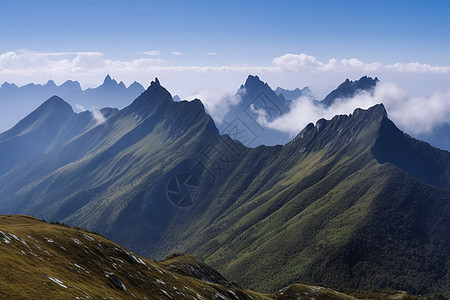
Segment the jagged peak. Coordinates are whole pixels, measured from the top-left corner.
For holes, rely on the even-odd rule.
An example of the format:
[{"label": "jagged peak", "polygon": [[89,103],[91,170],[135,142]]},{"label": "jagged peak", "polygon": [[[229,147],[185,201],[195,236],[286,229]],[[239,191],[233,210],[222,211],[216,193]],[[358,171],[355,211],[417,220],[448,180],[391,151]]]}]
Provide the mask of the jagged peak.
[{"label": "jagged peak", "polygon": [[46,84],[44,85],[51,87],[57,87],[57,86],[53,80],[48,80]]},{"label": "jagged peak", "polygon": [[138,97],[134,100],[132,104],[126,108],[127,112],[130,108],[134,112],[138,112],[144,113],[150,110],[154,107],[159,104],[173,102],[171,94],[162,86],[156,77],[155,80],[151,82],[149,87]]},{"label": "jagged peak", "polygon": [[329,106],[333,104],[336,99],[341,98],[350,98],[356,95],[357,92],[363,91],[372,92],[378,82],[379,81],[377,77],[373,78],[366,75],[357,80],[352,81],[348,78],[342,83],[334,90],[328,94],[322,102],[323,105]]},{"label": "jagged peak", "polygon": [[250,75],[252,74],[248,75],[247,80],[248,81],[261,81],[258,75]]},{"label": "jagged peak", "polygon": [[1,85],[0,89],[5,88],[13,88],[15,89],[19,87],[14,83],[11,83],[5,82]]},{"label": "jagged peak", "polygon": [[114,86],[119,85],[115,79],[112,79],[110,75],[108,73],[104,80],[102,85],[105,86]]},{"label": "jagged peak", "polygon": [[373,78],[366,75],[363,76],[357,80],[353,81],[347,78],[344,83],[343,82],[340,86],[351,84],[355,84],[362,83],[371,84],[375,85],[379,80],[378,77]]},{"label": "jagged peak", "polygon": [[151,92],[155,92],[161,89],[164,89],[168,94],[168,91],[163,87],[161,85],[157,77],[155,77],[154,81],[151,82],[149,87],[147,88],[146,92],[153,93]]},{"label": "jagged peak", "polygon": [[244,86],[246,87],[258,85],[262,85],[266,84],[267,86],[267,83],[265,83],[260,79],[258,75],[249,75],[246,80]]},{"label": "jagged peak", "polygon": [[[355,134],[357,135],[360,130],[365,127],[368,128],[374,125],[378,125],[381,126],[383,120],[387,118],[387,113],[384,105],[381,103],[366,109],[357,108],[350,115],[336,115],[330,120],[320,119],[315,123],[310,123],[288,144],[294,144],[299,143],[305,146],[312,147],[316,150],[323,148],[326,144],[330,145],[334,145],[335,149],[339,148],[338,143],[345,143],[349,140],[353,139]],[[317,139],[321,140],[313,146],[310,143],[317,138]],[[350,136],[345,139],[339,139],[342,134]],[[320,134],[326,130],[324,137]],[[375,139],[371,142],[375,142]],[[337,140],[334,143],[333,140]]]}]

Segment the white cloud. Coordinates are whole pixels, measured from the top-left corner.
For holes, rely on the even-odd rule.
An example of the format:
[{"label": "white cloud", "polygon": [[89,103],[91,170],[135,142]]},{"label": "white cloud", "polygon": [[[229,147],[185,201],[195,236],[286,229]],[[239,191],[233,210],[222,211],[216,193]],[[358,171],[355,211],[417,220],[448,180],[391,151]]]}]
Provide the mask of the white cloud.
[{"label": "white cloud", "polygon": [[450,67],[446,66],[433,66],[426,64],[422,64],[420,63],[417,62],[413,63],[406,63],[408,64],[396,63],[391,65],[387,65],[385,69],[399,72],[423,73],[450,73]]},{"label": "white cloud", "polygon": [[161,66],[166,63],[160,58],[140,58],[128,61],[124,60],[113,60],[106,58],[104,54],[100,52],[76,52],[54,53],[44,53],[22,50],[15,52],[8,52],[0,54],[0,78],[18,78],[22,77],[27,78],[56,78],[65,77],[65,79],[74,79],[82,77],[90,77],[97,76],[99,80],[107,74],[124,74],[131,73],[133,74],[147,72],[151,68]]},{"label": "white cloud", "polygon": [[277,69],[281,71],[300,72],[365,72],[388,71],[403,73],[450,73],[450,67],[446,66],[434,66],[418,63],[417,62],[404,64],[398,63],[386,65],[376,62],[367,63],[355,58],[338,60],[334,58],[330,59],[327,63],[321,62],[314,57],[306,54],[300,53],[302,54],[286,54],[274,59],[272,65]]},{"label": "white cloud", "polygon": [[[198,73],[213,72],[225,73],[230,72],[275,74],[280,73],[317,74],[325,73],[330,74],[349,73],[356,73],[361,74],[374,73],[423,74],[450,74],[450,66],[433,66],[425,64],[416,63],[383,65],[377,62],[367,63],[355,58],[338,60],[333,58],[326,62],[322,62],[313,56],[305,54],[287,54],[273,59],[272,64],[259,66],[239,65],[209,66],[180,66],[172,65],[160,58],[152,58],[146,57],[129,60],[115,60],[108,58],[101,52],[69,52],[45,53],[20,50],[0,54],[0,80],[9,80],[20,77],[27,78],[40,78],[44,81],[50,78],[64,77],[68,79],[90,78],[95,77],[100,81],[107,73],[122,75],[132,73],[135,77],[142,77],[146,75],[155,75],[161,73],[177,73],[194,72]],[[160,53],[156,51],[143,52],[147,55]],[[173,51],[173,55],[184,55],[183,52]],[[213,55],[212,51],[207,55]]]},{"label": "white cloud", "polygon": [[100,110],[96,108],[93,108],[91,111],[91,113],[93,117],[96,121],[96,125],[98,125],[104,123],[106,120],[106,118],[105,118]]},{"label": "white cloud", "polygon": [[148,51],[142,52],[143,54],[151,56],[158,56],[160,55],[160,51],[156,50],[150,50],[152,51]]},{"label": "white cloud", "polygon": [[205,54],[212,56],[217,55],[217,53],[213,52],[208,52]]},{"label": "white cloud", "polygon": [[203,103],[208,114],[219,124],[223,121],[223,119],[230,109],[231,106],[238,104],[241,100],[240,94],[233,94],[225,93],[217,91],[209,90],[203,90],[195,93],[187,99],[201,99],[202,103]]},{"label": "white cloud", "polygon": [[145,86],[156,76],[160,78],[165,86],[175,93],[187,96],[193,94],[199,90],[220,89],[232,94],[249,74],[257,74],[266,78],[273,86],[296,87],[310,86],[316,95],[323,96],[346,78],[351,78],[355,79],[365,75],[377,76],[384,81],[391,80],[401,83],[410,90],[421,93],[425,90],[429,92],[441,86],[448,86],[450,82],[448,75],[450,71],[448,66],[434,66],[418,63],[385,65],[374,62],[367,63],[355,58],[345,59],[330,59],[326,61],[322,61],[310,55],[304,54],[285,54],[264,65],[231,64],[218,66],[204,65],[175,65],[157,56],[150,56],[146,54],[134,59],[112,59],[102,52],[36,52],[24,50],[0,53],[0,83],[7,81],[22,85],[32,82],[37,83],[44,83],[51,79],[60,84],[69,79],[79,81],[83,88],[94,87],[101,84],[106,74],[114,74],[115,78],[129,84],[135,81],[141,82]]},{"label": "white cloud", "polygon": [[283,71],[289,71],[293,72],[302,71],[315,71],[319,68],[323,66],[323,63],[317,60],[315,57],[309,55],[303,54],[286,54],[282,56],[275,58],[272,63],[274,67]]},{"label": "white cloud", "polygon": [[77,113],[83,112],[87,110],[80,104],[75,104],[74,107],[74,111]]},{"label": "white cloud", "polygon": [[373,94],[367,92],[363,92],[350,99],[338,99],[331,107],[325,107],[315,104],[311,98],[303,97],[296,100],[292,104],[290,112],[271,122],[265,122],[267,127],[290,133],[293,137],[309,123],[317,121],[321,118],[330,119],[335,115],[352,113],[354,109],[359,108],[366,109],[376,104],[380,103],[384,104],[388,113],[389,117],[399,128],[412,135],[417,135],[428,133],[434,128],[445,122],[450,122],[450,93],[437,92],[425,97],[417,97],[411,96],[394,84],[381,82],[377,84]]}]

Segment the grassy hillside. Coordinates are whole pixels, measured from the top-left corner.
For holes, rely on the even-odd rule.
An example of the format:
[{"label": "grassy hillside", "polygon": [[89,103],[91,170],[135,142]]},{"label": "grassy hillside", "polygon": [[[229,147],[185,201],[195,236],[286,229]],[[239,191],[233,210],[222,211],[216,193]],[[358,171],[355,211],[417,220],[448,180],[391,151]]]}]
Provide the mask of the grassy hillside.
[{"label": "grassy hillside", "polygon": [[[170,263],[161,264],[144,259],[108,240],[98,235],[79,230],[46,223],[34,218],[25,216],[0,216],[0,264],[2,271],[0,275],[0,297],[4,299],[166,299],[237,299],[235,295],[241,299],[270,299],[267,296],[249,291],[245,291],[225,281],[221,285],[182,275],[172,270]],[[189,262],[194,266],[200,262],[191,257]]]},{"label": "grassy hillside", "polygon": [[[56,224],[52,224],[27,216],[0,215],[0,298],[5,299],[181,299],[267,299],[323,299],[338,300],[361,299],[322,287],[297,284],[285,288],[273,294],[263,294],[241,289],[235,282],[230,282],[219,273],[194,257],[183,255],[174,255],[159,263],[143,258],[97,234]],[[359,291],[370,295],[367,300],[384,294],[379,292]],[[404,297],[391,299],[414,299],[403,293],[392,291],[392,295],[398,294]]]}]

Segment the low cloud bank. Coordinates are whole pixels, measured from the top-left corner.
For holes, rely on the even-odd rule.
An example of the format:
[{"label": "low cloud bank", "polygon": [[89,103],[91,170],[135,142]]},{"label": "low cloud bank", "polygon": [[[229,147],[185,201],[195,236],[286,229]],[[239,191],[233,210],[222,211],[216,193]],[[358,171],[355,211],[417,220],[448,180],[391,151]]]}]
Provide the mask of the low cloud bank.
[{"label": "low cloud bank", "polygon": [[338,99],[334,104],[329,107],[324,107],[314,102],[314,100],[308,97],[302,97],[293,101],[290,112],[270,122],[266,120],[261,121],[262,125],[288,133],[293,136],[297,134],[309,123],[314,122],[321,118],[330,119],[335,115],[352,113],[354,109],[359,108],[366,109],[376,104],[380,103],[384,104],[388,113],[389,117],[399,128],[412,135],[417,135],[429,133],[436,127],[442,124],[450,121],[450,92],[436,92],[426,97],[416,97],[408,95],[406,92],[393,83],[378,83],[373,92],[374,93],[362,92],[349,99]]}]

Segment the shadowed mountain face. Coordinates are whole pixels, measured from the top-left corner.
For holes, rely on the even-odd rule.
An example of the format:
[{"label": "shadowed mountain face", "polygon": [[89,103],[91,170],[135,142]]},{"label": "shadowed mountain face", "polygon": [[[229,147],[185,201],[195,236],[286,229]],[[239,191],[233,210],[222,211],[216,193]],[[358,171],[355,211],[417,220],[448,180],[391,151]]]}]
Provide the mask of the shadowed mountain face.
[{"label": "shadowed mountain face", "polygon": [[417,293],[448,290],[449,272],[448,258],[450,221],[450,154],[412,139],[397,129],[387,116],[383,105],[377,105],[367,110],[356,109],[350,116],[340,115],[328,120],[322,119],[305,127],[294,140],[283,146],[248,148],[226,135],[220,135],[211,118],[206,114],[200,100],[174,102],[170,93],[156,80],[132,104],[66,142],[59,148],[22,163],[0,178],[0,212],[32,214],[48,220],[58,220],[98,231],[143,255],[159,259],[172,252],[185,252],[194,254],[223,273],[246,286],[261,290],[274,290],[295,282],[315,282],[338,287],[359,288],[363,287],[403,289]]},{"label": "shadowed mountain face", "polygon": [[62,98],[79,111],[84,107],[85,109],[92,110],[92,108],[111,107],[123,108],[145,90],[139,83],[134,82],[127,88],[122,81],[118,83],[107,74],[103,83],[99,87],[83,90],[78,82],[69,80],[58,86],[51,79],[45,85],[35,84],[29,84],[18,88],[15,84],[5,83],[0,86],[0,106],[5,113],[6,110],[9,114],[2,114],[0,121],[0,131],[6,130],[30,112],[44,101],[54,95]]}]

